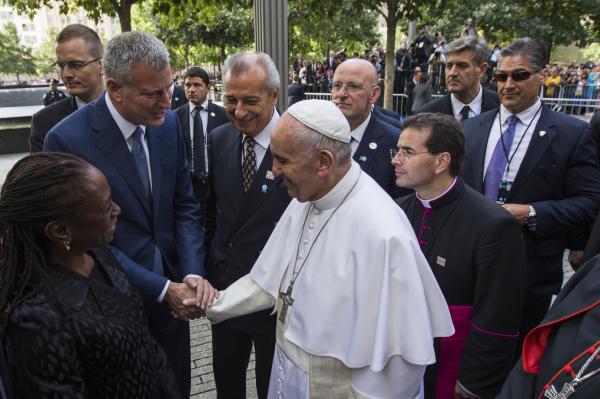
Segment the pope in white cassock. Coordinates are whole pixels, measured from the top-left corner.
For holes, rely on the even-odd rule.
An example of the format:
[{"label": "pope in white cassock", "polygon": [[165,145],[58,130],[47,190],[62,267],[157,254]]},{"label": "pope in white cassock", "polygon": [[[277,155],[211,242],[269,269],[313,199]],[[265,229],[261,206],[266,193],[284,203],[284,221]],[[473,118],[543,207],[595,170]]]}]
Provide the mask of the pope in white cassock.
[{"label": "pope in white cassock", "polygon": [[276,347],[269,388],[269,398],[419,398],[425,366],[435,362],[433,338],[451,336],[454,331],[446,303],[404,213],[382,189],[351,159],[350,128],[344,116],[331,101],[309,100],[295,103],[283,115],[272,132],[270,148],[273,155],[273,174],[283,176],[290,195],[295,198],[282,216],[250,273],[220,293],[220,297],[206,313],[211,322],[216,323],[232,317],[274,307],[278,315]]}]

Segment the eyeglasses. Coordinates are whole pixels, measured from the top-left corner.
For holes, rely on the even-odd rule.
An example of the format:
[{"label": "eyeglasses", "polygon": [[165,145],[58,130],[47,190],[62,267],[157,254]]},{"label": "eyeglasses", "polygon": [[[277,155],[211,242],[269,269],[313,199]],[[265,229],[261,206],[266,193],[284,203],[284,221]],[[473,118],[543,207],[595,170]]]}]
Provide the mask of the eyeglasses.
[{"label": "eyeglasses", "polygon": [[[332,91],[334,92],[338,92],[344,89],[349,93],[355,93],[363,89],[364,88],[362,84],[354,83],[346,83],[346,84],[339,82],[334,82],[332,86]],[[374,87],[377,85],[370,85],[367,87]]]},{"label": "eyeglasses", "polygon": [[529,79],[531,75],[539,71],[535,70],[537,71],[517,70],[519,71],[513,71],[509,73],[507,72],[495,72],[494,77],[497,82],[506,82],[509,76],[511,77],[513,81],[523,81]]},{"label": "eyeglasses", "polygon": [[80,70],[84,68],[86,66],[103,58],[101,57],[97,57],[99,58],[96,58],[86,62],[82,61],[70,61],[65,63],[59,62],[58,61],[53,64],[54,69],[58,72],[62,71],[67,67],[72,70]]},{"label": "eyeglasses", "polygon": [[398,150],[393,148],[391,149],[390,150],[390,155],[392,160],[397,157],[396,156],[400,155],[401,161],[405,162],[412,157],[418,155],[431,153],[429,151],[419,152],[408,152],[405,150]]}]

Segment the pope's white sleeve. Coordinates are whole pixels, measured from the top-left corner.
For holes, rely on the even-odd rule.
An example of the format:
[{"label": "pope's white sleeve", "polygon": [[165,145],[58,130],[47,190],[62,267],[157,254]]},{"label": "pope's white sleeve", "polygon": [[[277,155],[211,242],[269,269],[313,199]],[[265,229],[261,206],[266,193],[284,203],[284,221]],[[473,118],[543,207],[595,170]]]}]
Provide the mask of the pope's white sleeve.
[{"label": "pope's white sleeve", "polygon": [[353,369],[352,376],[352,398],[363,399],[370,398],[386,398],[415,399],[421,397],[421,386],[426,366],[422,365],[415,365],[407,362],[400,356],[393,356],[389,360],[384,369],[378,372],[371,371],[369,367],[357,369]]},{"label": "pope's white sleeve", "polygon": [[271,308],[275,305],[275,300],[257,284],[252,279],[250,275],[246,275],[232,284],[226,289],[219,292],[219,298],[214,302],[212,306],[207,308],[206,313],[207,318],[213,323],[218,323],[231,318]]}]

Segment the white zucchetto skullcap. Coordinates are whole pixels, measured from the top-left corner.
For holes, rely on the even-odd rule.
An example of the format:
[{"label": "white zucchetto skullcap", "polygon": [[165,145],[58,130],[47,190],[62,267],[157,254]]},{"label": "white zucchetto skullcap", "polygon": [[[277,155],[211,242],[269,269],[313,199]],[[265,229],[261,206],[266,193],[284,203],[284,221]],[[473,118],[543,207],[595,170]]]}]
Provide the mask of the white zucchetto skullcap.
[{"label": "white zucchetto skullcap", "polygon": [[332,139],[346,143],[351,142],[350,127],[344,115],[333,102],[324,100],[305,100],[295,103],[287,109],[287,112],[301,123],[310,128]]}]

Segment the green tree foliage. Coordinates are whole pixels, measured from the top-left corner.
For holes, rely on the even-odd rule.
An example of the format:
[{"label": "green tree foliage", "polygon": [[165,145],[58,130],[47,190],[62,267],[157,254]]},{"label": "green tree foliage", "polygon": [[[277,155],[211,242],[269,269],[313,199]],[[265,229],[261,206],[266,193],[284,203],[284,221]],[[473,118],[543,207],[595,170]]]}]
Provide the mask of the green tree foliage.
[{"label": "green tree foliage", "polygon": [[29,48],[21,45],[17,32],[16,25],[9,23],[4,26],[4,31],[0,31],[0,73],[16,75],[18,81],[20,75],[34,75],[36,71],[34,59]]},{"label": "green tree foliage", "polygon": [[298,52],[306,56],[315,56],[318,60],[322,59],[330,49],[336,51],[345,48],[346,54],[350,55],[357,51],[362,56],[365,49],[370,48],[380,40],[377,30],[377,11],[363,7],[356,0],[289,0],[289,50],[291,63]]},{"label": "green tree foliage", "polygon": [[33,50],[33,54],[36,61],[36,66],[37,74],[47,77],[48,76],[56,77],[57,74],[53,66],[56,58],[55,51],[56,44],[55,39],[57,35],[57,30],[53,28],[48,31],[47,36],[40,46]]},{"label": "green tree foliage", "polygon": [[[58,0],[59,13],[66,15],[79,8],[83,8],[87,16],[96,23],[105,15],[112,17],[118,16],[122,32],[131,30],[131,6],[141,0]],[[31,18],[36,14],[38,10],[44,6],[51,8],[57,3],[47,0],[3,0],[9,5],[14,7],[17,11],[28,14]]]},{"label": "green tree foliage", "polygon": [[519,37],[530,36],[538,39],[545,43],[549,50],[558,45],[564,45],[575,44],[582,47],[600,38],[600,17],[597,0],[548,0],[543,2],[520,0],[509,2],[491,2],[484,0],[446,0],[429,3],[422,10],[422,21],[442,30],[449,41],[459,35],[468,17],[474,18],[479,33],[490,43],[507,43]]},{"label": "green tree foliage", "polygon": [[407,18],[416,18],[424,5],[433,0],[424,0],[417,2],[417,0],[363,0],[362,5],[375,10],[385,19],[387,30],[386,36],[385,59],[384,105],[388,109],[393,109],[393,82],[395,74],[394,71],[394,59],[396,44],[396,30],[399,22]]},{"label": "green tree foliage", "polygon": [[250,48],[253,44],[254,22],[252,8],[248,6],[243,7],[239,5],[223,5],[217,6],[208,2],[197,1],[195,5],[189,7],[182,14],[181,9],[161,7],[156,3],[149,3],[135,9],[133,21],[136,28],[151,32],[164,41],[170,52],[174,69],[179,70],[184,69],[193,64],[212,63],[220,65],[227,55],[239,50]]}]

